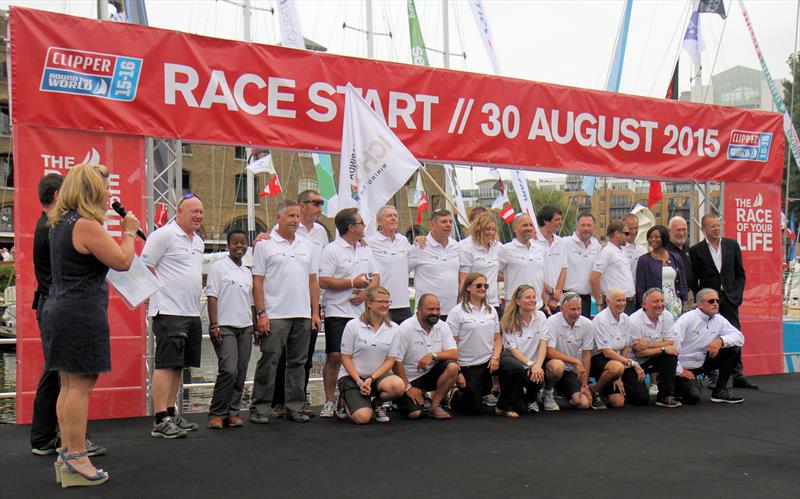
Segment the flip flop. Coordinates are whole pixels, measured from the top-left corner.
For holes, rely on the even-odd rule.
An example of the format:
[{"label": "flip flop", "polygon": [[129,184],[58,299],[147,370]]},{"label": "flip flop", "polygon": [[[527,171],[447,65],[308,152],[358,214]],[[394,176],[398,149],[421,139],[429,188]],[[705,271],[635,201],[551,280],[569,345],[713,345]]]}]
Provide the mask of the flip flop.
[{"label": "flip flop", "polygon": [[452,415],[447,412],[442,406],[439,405],[430,407],[429,411],[429,415],[435,419],[440,420],[447,420],[452,419]]},{"label": "flip flop", "polygon": [[511,418],[519,418],[519,414],[517,412],[513,411],[505,411],[496,407],[495,410],[495,415],[508,417]]}]

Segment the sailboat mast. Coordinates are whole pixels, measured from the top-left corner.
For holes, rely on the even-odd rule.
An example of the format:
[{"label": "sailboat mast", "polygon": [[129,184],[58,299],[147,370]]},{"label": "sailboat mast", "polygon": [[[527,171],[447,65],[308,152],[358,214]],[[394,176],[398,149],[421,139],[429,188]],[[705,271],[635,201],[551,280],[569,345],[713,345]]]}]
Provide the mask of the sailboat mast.
[{"label": "sailboat mast", "polygon": [[[247,215],[247,228],[249,241],[255,240],[255,204],[254,199],[255,175],[251,170],[247,169],[246,170]],[[251,26],[251,4],[250,0],[243,0],[243,35],[244,41],[248,42],[252,41]],[[249,163],[251,156],[251,150],[248,146],[246,149],[246,162]]]}]

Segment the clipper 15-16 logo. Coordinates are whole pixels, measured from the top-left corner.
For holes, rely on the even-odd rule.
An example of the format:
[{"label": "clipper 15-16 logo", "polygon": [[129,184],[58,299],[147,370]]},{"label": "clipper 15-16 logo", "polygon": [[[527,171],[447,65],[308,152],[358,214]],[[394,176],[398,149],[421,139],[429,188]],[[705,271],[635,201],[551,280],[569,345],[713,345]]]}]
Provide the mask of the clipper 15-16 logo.
[{"label": "clipper 15-16 logo", "polygon": [[727,157],[732,160],[746,160],[764,162],[768,161],[772,137],[772,133],[767,133],[737,130],[733,130],[731,134]]},{"label": "clipper 15-16 logo", "polygon": [[98,97],[121,101],[134,101],[136,94],[143,59],[115,55],[53,47],[49,47],[41,81],[40,90]]}]

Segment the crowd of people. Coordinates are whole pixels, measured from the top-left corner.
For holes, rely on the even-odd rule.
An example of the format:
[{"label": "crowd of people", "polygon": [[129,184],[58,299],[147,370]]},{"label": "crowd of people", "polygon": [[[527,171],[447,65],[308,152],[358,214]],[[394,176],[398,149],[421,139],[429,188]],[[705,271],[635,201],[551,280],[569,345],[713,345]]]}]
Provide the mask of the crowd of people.
[{"label": "crowd of people", "polygon": [[[322,372],[325,398],[319,417],[350,419],[355,423],[388,422],[392,407],[406,418],[452,419],[454,413],[472,415],[488,410],[507,418],[570,407],[580,410],[650,404],[672,409],[703,400],[702,374],[706,375],[712,403],[738,403],[744,400],[727,390],[729,379],[735,387],[757,389],[742,373],[741,348],[745,342],[737,318],[746,279],[738,243],[721,237],[719,216],[707,213],[701,223],[705,240],[689,248],[687,222],[679,217],[647,230],[648,249],[636,243],[639,220],[634,214],[607,224],[605,246],[596,239],[593,214],[579,214],[574,235],[559,237],[564,215],[554,206],[541,206],[535,221],[524,213],[513,221],[514,240],[503,245],[498,239],[497,218],[485,208],[471,210],[469,237],[458,242],[451,237],[455,218],[444,208],[431,212],[428,235],[409,242],[399,231],[398,209],[386,205],[377,213],[377,233],[367,235],[361,213],[355,208],[339,210],[334,219],[337,236],[332,242],[318,220],[325,200],[314,190],[277,204],[275,227],[255,240],[252,270],[242,263],[248,248],[247,233],[234,229],[227,234],[228,256],[212,265],[207,278],[209,334],[218,358],[218,372],[208,416],[208,428],[242,427],[242,395],[253,342],[259,349],[248,422],[262,425],[277,417],[304,423],[316,415],[306,393],[317,334],[324,330],[326,361]],[[118,244],[101,227],[108,200],[107,169],[81,164],[64,179],[48,174],[38,188],[43,211],[33,244],[38,286],[35,303],[45,351],[46,367],[37,393],[31,442],[34,454],[58,453],[56,476],[63,486],[102,484],[109,474],[95,468],[88,459],[105,451],[86,439],[87,400],[98,374],[109,370],[106,270],[125,270],[131,263],[138,221],[130,212],[122,221],[124,236]],[[150,234],[140,257],[163,284],[147,304],[156,344],[152,391],[154,410],[152,437],[173,439],[199,429],[174,407],[183,369],[200,365],[203,242],[197,232],[203,220],[203,202],[189,193],[180,201],[174,220]],[[413,271],[414,304],[411,308],[409,276]]]}]

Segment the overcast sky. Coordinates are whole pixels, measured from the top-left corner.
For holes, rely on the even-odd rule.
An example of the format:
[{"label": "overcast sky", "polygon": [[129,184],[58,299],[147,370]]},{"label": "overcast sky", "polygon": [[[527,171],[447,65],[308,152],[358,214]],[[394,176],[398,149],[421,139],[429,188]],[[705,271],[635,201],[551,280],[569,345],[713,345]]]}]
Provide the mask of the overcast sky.
[{"label": "overcast sky", "polygon": [[[502,75],[586,88],[604,89],[624,2],[620,0],[497,1],[485,0],[487,15],[493,33]],[[690,0],[635,0],[633,9],[620,92],[663,98],[678,56],[681,64],[680,89],[689,90],[690,59],[680,45],[688,20]],[[341,28],[343,24],[364,28],[366,24],[366,2],[362,0],[296,0],[304,35],[328,48],[329,53],[367,57],[367,36],[354,30]],[[223,0],[150,0],[146,2],[150,26],[234,39],[243,39],[242,9]],[[738,65],[754,68],[760,68],[738,3],[729,0],[724,3],[728,14],[727,22],[714,14],[701,14],[701,30],[706,48],[703,54],[704,82],[712,75]],[[798,0],[751,0],[745,2],[768,66],[774,78],[788,78],[790,71],[785,61],[795,48]],[[491,68],[467,2],[450,0],[448,8],[450,51],[466,54],[466,58],[451,55],[450,68],[491,74]],[[373,5],[373,29],[393,36],[375,36],[375,58],[410,63],[409,34],[405,0],[375,1]],[[443,47],[444,18],[442,0],[416,1],[426,46],[438,49]],[[0,6],[19,5],[96,18],[96,2],[92,0],[24,0],[16,1],[0,0]],[[278,22],[272,14],[259,9],[272,7],[276,1],[253,0],[252,38],[258,43],[275,43],[279,39]],[[430,65],[443,67],[442,55],[428,51]],[[471,177],[467,174],[461,174],[463,181]]]}]

